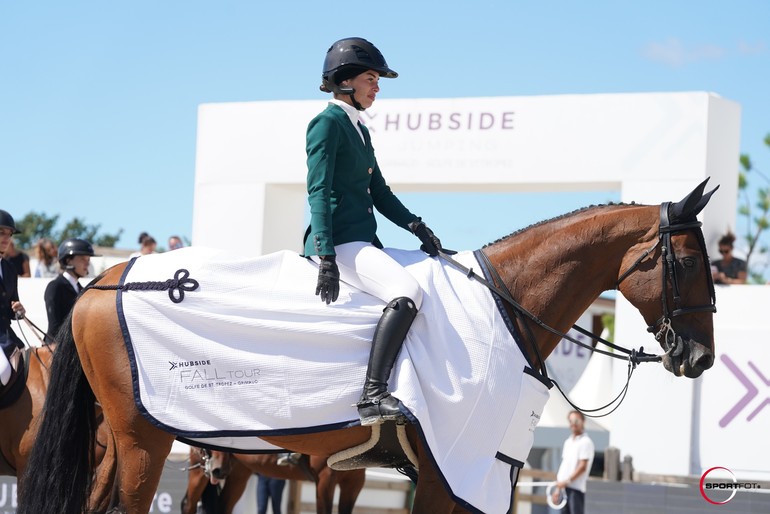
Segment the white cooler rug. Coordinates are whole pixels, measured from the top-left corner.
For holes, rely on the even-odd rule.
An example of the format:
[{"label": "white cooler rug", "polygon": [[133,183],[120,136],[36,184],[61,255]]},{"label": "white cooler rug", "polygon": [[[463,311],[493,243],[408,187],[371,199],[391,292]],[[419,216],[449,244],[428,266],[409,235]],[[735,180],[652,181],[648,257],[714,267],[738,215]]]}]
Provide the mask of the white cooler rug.
[{"label": "white cooler rug", "polygon": [[[338,301],[328,306],[314,295],[318,266],[290,251],[249,259],[214,249],[191,247],[170,252],[132,259],[120,283],[165,282],[183,268],[198,285],[194,290],[170,292],[179,302],[173,302],[166,290],[126,290],[117,292],[119,315],[131,362],[135,399],[140,410],[149,421],[187,441],[241,451],[276,450],[257,436],[316,432],[358,424],[356,404],[362,390],[373,332],[385,303],[343,283]],[[548,389],[533,373],[523,372],[530,367],[489,289],[453,267],[421,251],[385,250],[415,276],[424,290],[424,302],[407,337],[391,378],[391,392],[404,403],[454,497],[472,511],[501,514],[509,511],[517,474],[532,445],[534,430],[548,396]],[[462,252],[455,259],[478,272],[481,267],[471,252]]]}]

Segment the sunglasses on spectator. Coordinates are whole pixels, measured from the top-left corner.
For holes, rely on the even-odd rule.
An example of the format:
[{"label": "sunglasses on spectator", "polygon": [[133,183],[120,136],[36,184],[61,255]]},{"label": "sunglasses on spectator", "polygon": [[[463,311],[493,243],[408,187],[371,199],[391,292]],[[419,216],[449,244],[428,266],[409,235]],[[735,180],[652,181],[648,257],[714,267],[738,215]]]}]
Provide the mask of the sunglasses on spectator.
[{"label": "sunglasses on spectator", "polygon": [[731,249],[721,249],[720,247],[719,252],[721,254],[727,254],[731,252]]}]

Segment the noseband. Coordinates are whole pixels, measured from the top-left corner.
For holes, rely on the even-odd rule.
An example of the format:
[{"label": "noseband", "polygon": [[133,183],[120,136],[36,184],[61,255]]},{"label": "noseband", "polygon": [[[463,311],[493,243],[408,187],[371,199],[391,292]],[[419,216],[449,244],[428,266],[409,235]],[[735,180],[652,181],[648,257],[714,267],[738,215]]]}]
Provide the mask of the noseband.
[{"label": "noseband", "polygon": [[[640,256],[619,278],[615,288],[619,289],[621,282],[631,274],[654,250],[657,246],[661,247],[662,263],[662,284],[661,293],[662,315],[652,324],[647,326],[647,331],[651,333],[656,331],[655,336],[656,340],[662,342],[666,352],[675,357],[681,355],[684,349],[684,343],[681,337],[677,335],[672,325],[672,318],[682,315],[703,312],[716,313],[714,283],[710,273],[706,273],[707,280],[710,296],[710,304],[697,306],[682,306],[679,279],[677,274],[676,257],[671,239],[672,234],[697,229],[696,234],[699,244],[704,264],[708,262],[708,257],[705,241],[701,229],[702,223],[696,219],[681,223],[671,224],[669,216],[669,208],[672,202],[663,202],[660,207],[660,224],[657,242]],[[669,306],[668,297],[669,283],[674,304],[674,310]]]}]

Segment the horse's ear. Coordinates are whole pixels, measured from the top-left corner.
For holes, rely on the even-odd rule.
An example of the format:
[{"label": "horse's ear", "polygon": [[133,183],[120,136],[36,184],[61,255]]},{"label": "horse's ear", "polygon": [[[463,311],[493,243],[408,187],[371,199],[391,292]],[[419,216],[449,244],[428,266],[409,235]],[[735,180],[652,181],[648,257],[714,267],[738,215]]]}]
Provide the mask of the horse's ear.
[{"label": "horse's ear", "polygon": [[708,177],[701,183],[681,201],[672,204],[670,208],[670,217],[674,220],[679,220],[694,219],[699,214],[709,201],[712,194],[717,190],[719,186],[704,195],[703,192],[709,179]]},{"label": "horse's ear", "polygon": [[696,205],[692,214],[693,216],[697,216],[705,207],[709,201],[712,195],[720,188],[718,184],[714,189],[707,193],[703,195]]}]

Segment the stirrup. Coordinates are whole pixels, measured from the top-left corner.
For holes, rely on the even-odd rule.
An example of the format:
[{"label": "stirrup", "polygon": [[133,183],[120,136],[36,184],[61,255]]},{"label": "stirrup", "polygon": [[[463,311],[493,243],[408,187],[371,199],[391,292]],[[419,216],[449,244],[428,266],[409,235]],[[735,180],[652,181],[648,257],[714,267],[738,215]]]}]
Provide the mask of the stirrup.
[{"label": "stirrup", "polygon": [[[404,424],[408,421],[399,408],[399,400],[394,397],[387,391],[370,398],[363,398],[356,404],[359,414],[361,426],[379,425],[386,421],[394,421],[400,424]],[[381,405],[387,409],[385,413],[382,412]]]}]

